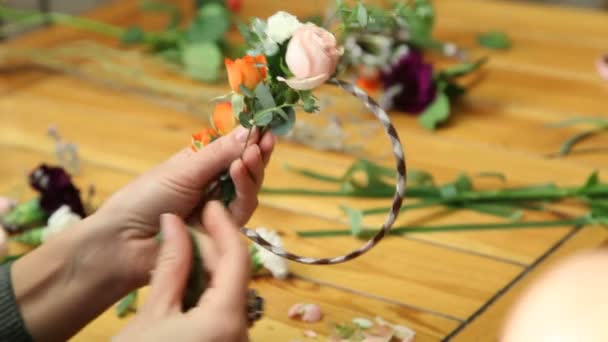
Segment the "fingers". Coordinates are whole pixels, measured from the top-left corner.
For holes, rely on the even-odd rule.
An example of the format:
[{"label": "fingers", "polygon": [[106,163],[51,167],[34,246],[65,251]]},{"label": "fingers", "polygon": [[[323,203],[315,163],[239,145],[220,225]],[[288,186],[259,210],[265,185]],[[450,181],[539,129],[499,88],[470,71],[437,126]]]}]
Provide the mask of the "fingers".
[{"label": "fingers", "polygon": [[149,299],[141,310],[146,313],[160,316],[181,310],[181,302],[191,267],[192,259],[192,247],[189,234],[180,218],[171,214],[162,214],[161,219],[162,244],[157,263],[152,279]]},{"label": "fingers", "polygon": [[[242,310],[245,306],[247,287],[250,276],[250,267],[249,254],[245,246],[240,239],[239,231],[228,212],[221,203],[214,201],[208,204],[203,212],[203,224],[216,247],[219,254],[219,258],[217,264],[217,271],[212,276],[212,289],[208,290],[203,296],[202,301],[206,299],[212,300],[222,307],[227,309]],[[205,298],[212,294],[213,298]]]},{"label": "fingers", "polygon": [[261,150],[262,155],[263,157],[264,165],[268,165],[269,162],[276,143],[276,137],[270,132],[266,132],[263,136],[258,144]]},{"label": "fingers", "polygon": [[236,193],[236,199],[229,205],[230,210],[235,216],[237,224],[241,225],[245,224],[256,208],[258,203],[257,196],[263,182],[264,174],[264,163],[262,153],[257,145],[249,146],[243,155],[242,160],[235,161],[231,166],[230,175],[235,185]]},{"label": "fingers", "polygon": [[189,148],[183,150],[168,160],[162,167],[160,173],[178,181],[181,184],[186,184],[190,187],[195,189],[202,188],[217,176],[222,171],[228,169],[231,163],[240,157],[246,141],[249,136],[249,145],[258,141],[258,131],[254,129],[250,135],[248,130],[240,126],[228,135],[219,138],[197,152],[194,152]]}]

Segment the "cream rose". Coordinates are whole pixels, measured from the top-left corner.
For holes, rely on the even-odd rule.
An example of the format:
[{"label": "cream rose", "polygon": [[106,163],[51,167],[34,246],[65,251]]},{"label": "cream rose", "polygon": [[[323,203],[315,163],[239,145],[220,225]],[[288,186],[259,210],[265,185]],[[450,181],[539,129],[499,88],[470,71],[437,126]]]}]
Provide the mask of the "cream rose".
[{"label": "cream rose", "polygon": [[297,17],[289,13],[283,11],[279,11],[268,19],[267,24],[266,33],[269,38],[276,43],[281,44],[290,38],[296,30],[302,26]]},{"label": "cream rose", "polygon": [[337,48],[337,41],[333,34],[311,23],[307,23],[295,31],[288,45],[286,55],[286,63],[290,71],[293,73],[294,77],[289,79],[279,78],[278,79],[285,82],[292,88],[298,90],[307,90],[315,88],[327,81],[332,76],[336,69],[339,59],[343,52],[342,50]]},{"label": "cream rose", "polygon": [[80,216],[72,212],[69,206],[63,205],[52,214],[49,218],[47,222],[47,226],[42,233],[42,241],[45,242],[51,238],[55,236],[64,230],[73,226],[82,220]]}]

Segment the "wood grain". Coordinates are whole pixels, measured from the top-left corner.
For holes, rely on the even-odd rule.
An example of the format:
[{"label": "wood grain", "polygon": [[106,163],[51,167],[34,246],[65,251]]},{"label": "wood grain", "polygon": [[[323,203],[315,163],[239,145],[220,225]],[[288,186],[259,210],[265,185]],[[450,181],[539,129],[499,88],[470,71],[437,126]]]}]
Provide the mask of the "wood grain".
[{"label": "wood grain", "polygon": [[[547,129],[547,125],[572,117],[607,114],[608,85],[597,77],[593,64],[608,44],[607,13],[488,0],[435,0],[438,16],[436,32],[439,38],[455,42],[469,49],[472,56],[490,55],[491,60],[480,74],[463,81],[474,85],[468,96],[454,108],[454,115],[447,126],[435,134],[418,127],[415,117],[393,112],[393,119],[406,147],[409,166],[432,172],[440,182],[454,179],[459,172],[503,171],[508,177],[507,186],[551,182],[567,185],[580,185],[595,168],[602,170],[608,161],[606,154],[582,154],[554,160],[546,157],[557,150],[564,139],[586,128]],[[439,341],[459,327],[516,277],[532,267],[533,271],[455,335],[458,341],[494,341],[506,312],[522,289],[551,264],[576,250],[598,246],[607,238],[604,229],[592,227],[581,230],[536,269],[536,260],[572,231],[572,226],[552,229],[425,234],[389,238],[369,254],[353,262],[329,268],[291,265],[295,277],[286,282],[257,278],[253,283],[269,301],[267,317],[251,331],[253,341],[305,340],[301,332],[310,326],[286,319],[285,312],[291,303],[306,301],[321,303],[327,316],[323,323],[311,326],[323,338],[329,333],[328,322],[345,322],[357,316],[379,316],[416,329],[420,341]],[[188,144],[188,135],[206,124],[205,115],[186,114],[183,107],[164,107],[158,101],[35,68],[13,65],[0,69],[0,154],[7,162],[0,169],[0,193],[26,198],[33,195],[24,183],[24,175],[40,162],[54,163],[51,140],[45,135],[49,124],[56,124],[66,139],[77,143],[84,159],[82,174],[74,180],[83,189],[93,183],[97,190],[96,205],[116,190]],[[359,104],[329,88],[319,92],[326,105],[322,112],[336,114],[346,125],[350,143],[366,142],[357,153],[325,153],[282,141],[267,171],[265,186],[332,189],[332,185],[311,180],[285,170],[283,163],[339,175],[362,154],[387,166],[392,165],[385,136],[374,125],[374,120]],[[295,230],[347,228],[347,221],[338,207],[343,204],[361,208],[388,205],[388,200],[278,196],[262,195],[260,207],[249,224],[280,230],[289,249],[310,256],[338,255],[362,243],[349,237],[322,239],[297,238]],[[114,39],[53,26],[0,45],[0,49],[56,47],[85,38],[120,48]],[[123,26],[138,24],[152,30],[164,26],[163,16],[138,14],[135,0],[115,2],[93,12],[88,16]],[[242,16],[266,16],[277,10],[288,10],[300,16],[319,13],[331,1],[317,0],[285,3],[271,0],[246,1]],[[498,219],[470,212],[451,213],[436,209],[405,213],[398,224],[431,224],[494,221]],[[129,321],[116,319],[111,309],[82,331],[74,341],[107,340]],[[504,30],[514,41],[510,51],[490,51],[476,46],[474,34],[492,30]],[[182,84],[207,95],[222,92],[223,86],[192,86],[187,80]],[[600,136],[580,146],[587,147],[607,145],[608,136]],[[377,227],[383,219],[382,215],[366,218],[365,224]],[[182,0],[174,2],[191,15],[191,1]],[[580,208],[567,204],[560,206],[564,212],[580,213]],[[526,214],[525,219],[547,219],[547,214]],[[489,180],[478,181],[479,187],[498,185]],[[11,245],[11,253],[23,251],[23,246]],[[432,56],[443,67],[451,62]],[[314,117],[300,116],[305,122],[316,122]]]}]

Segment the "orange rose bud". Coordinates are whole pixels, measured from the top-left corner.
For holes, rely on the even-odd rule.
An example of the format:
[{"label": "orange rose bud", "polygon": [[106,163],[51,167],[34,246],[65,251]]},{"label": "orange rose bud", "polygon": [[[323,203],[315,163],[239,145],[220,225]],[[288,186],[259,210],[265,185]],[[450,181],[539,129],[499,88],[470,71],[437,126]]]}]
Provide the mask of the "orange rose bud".
[{"label": "orange rose bud", "polygon": [[233,111],[232,106],[230,102],[221,102],[216,104],[213,114],[212,119],[213,126],[220,135],[224,135],[230,133],[236,125],[236,120]]},{"label": "orange rose bud", "polygon": [[366,77],[362,76],[357,79],[356,85],[360,88],[369,93],[373,93],[377,91],[381,86],[381,85],[379,77]]},{"label": "orange rose bud", "polygon": [[214,129],[210,128],[205,128],[198,133],[192,134],[191,148],[195,153],[202,148],[207,145],[214,139],[218,137],[217,133]]},{"label": "orange rose bud", "polygon": [[242,85],[249,89],[253,89],[267,76],[266,63],[266,59],[264,55],[252,56],[248,55],[240,59],[232,60],[225,58],[225,65],[227,70],[229,82],[232,90],[240,94],[240,86]]}]

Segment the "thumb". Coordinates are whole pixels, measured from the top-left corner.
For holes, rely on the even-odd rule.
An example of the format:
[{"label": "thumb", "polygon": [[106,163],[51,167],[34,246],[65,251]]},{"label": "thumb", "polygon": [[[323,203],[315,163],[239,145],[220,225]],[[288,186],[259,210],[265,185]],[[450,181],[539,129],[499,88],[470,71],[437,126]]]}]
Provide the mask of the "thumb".
[{"label": "thumb", "polygon": [[217,139],[197,152],[193,152],[191,148],[187,148],[178,153],[171,158],[162,166],[163,170],[161,174],[165,174],[172,179],[176,180],[195,189],[201,188],[206,185],[216,177],[223,171],[228,169],[233,161],[239,158],[247,141],[251,144],[257,142],[258,136],[257,129],[253,129],[251,133],[245,128],[240,126],[229,134],[221,137]]},{"label": "thumb", "polygon": [[178,216],[171,214],[164,214],[160,217],[162,237],[162,246],[157,260],[157,264],[152,277],[149,300],[141,311],[163,316],[169,313],[179,312],[181,309],[181,302],[191,267],[192,259],[192,247],[189,235],[182,220]]}]

